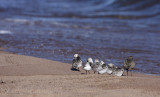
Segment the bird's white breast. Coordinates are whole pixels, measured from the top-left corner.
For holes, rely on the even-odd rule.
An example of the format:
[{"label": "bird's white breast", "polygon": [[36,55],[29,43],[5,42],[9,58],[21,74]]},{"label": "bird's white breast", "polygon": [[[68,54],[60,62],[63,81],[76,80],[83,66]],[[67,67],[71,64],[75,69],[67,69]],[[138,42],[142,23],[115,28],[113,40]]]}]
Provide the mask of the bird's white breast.
[{"label": "bird's white breast", "polygon": [[84,67],[85,70],[91,70],[91,66],[90,66],[89,62],[87,62]]}]

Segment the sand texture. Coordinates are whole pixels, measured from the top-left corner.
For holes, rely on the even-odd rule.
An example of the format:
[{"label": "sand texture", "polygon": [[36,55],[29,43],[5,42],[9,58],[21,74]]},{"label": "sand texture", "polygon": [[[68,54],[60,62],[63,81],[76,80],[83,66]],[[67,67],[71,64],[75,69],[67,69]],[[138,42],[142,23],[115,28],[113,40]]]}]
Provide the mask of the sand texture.
[{"label": "sand texture", "polygon": [[134,73],[132,77],[130,76],[123,76],[121,77],[111,76],[107,74],[100,75],[92,73],[88,75],[84,75],[85,71],[81,69],[81,72],[73,71],[70,70],[71,64],[63,63],[44,59],[27,56],[20,55],[8,53],[6,52],[0,51],[0,97],[160,97],[160,77],[158,76],[140,74]]}]

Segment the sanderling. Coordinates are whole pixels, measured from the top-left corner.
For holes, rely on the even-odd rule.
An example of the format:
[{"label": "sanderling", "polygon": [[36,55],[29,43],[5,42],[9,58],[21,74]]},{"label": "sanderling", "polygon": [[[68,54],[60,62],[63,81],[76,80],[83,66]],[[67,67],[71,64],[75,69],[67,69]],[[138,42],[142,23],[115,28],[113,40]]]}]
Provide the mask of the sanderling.
[{"label": "sanderling", "polygon": [[107,72],[108,68],[104,62],[102,61],[100,61],[100,66],[103,68],[97,72],[100,74],[103,74]]},{"label": "sanderling", "polygon": [[124,69],[119,67],[115,67],[113,70],[113,73],[111,74],[118,76],[122,76],[124,72]]},{"label": "sanderling", "polygon": [[99,68],[100,63],[98,59],[95,59],[95,63],[92,65],[92,69],[94,72],[94,74],[99,71],[100,66]]},{"label": "sanderling", "polygon": [[91,67],[93,63],[93,62],[92,58],[88,58],[87,62],[86,63],[83,67],[84,70],[86,70],[86,75],[88,71],[89,75],[91,73],[89,72],[92,68]]},{"label": "sanderling", "polygon": [[77,69],[79,72],[79,67],[83,66],[82,65],[82,61],[79,55],[78,54],[74,54],[74,58],[72,62],[72,69]]},{"label": "sanderling", "polygon": [[[135,65],[135,63],[132,56],[129,56],[128,59],[127,58],[124,62],[123,67],[127,72],[127,77],[128,75],[128,71],[133,69]],[[132,73],[131,71],[131,75],[132,77]]]},{"label": "sanderling", "polygon": [[108,68],[107,72],[108,74],[112,74],[113,73],[114,65],[113,63],[109,63],[107,66]]}]

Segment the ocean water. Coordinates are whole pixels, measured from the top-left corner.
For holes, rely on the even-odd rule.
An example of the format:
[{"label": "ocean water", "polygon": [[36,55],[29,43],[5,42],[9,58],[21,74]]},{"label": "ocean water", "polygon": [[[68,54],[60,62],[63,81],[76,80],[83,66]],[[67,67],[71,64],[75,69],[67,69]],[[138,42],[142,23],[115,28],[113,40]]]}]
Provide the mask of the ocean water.
[{"label": "ocean water", "polygon": [[153,74],[160,75],[160,0],[0,0],[0,47],[9,48],[5,51],[26,55],[49,59],[63,62],[72,63],[73,54],[78,53],[81,57],[84,63],[88,57],[97,58],[107,63],[111,62],[118,66],[122,66],[124,60],[129,56],[133,56],[136,63],[136,66],[134,71],[149,74]]}]

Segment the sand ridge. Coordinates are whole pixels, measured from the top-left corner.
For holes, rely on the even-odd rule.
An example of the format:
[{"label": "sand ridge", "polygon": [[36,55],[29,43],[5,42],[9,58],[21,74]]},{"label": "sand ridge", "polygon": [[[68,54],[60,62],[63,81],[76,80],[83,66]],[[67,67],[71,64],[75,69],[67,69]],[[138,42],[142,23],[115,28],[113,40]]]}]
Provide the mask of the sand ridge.
[{"label": "sand ridge", "polygon": [[[29,75],[40,75],[57,74],[73,74],[72,70],[71,72],[70,70],[71,66],[70,64],[54,61],[43,59],[33,57],[29,56],[25,56],[21,55],[13,54],[5,52],[0,52],[0,75],[22,75],[20,76]],[[76,74],[75,72],[74,74]]]}]

